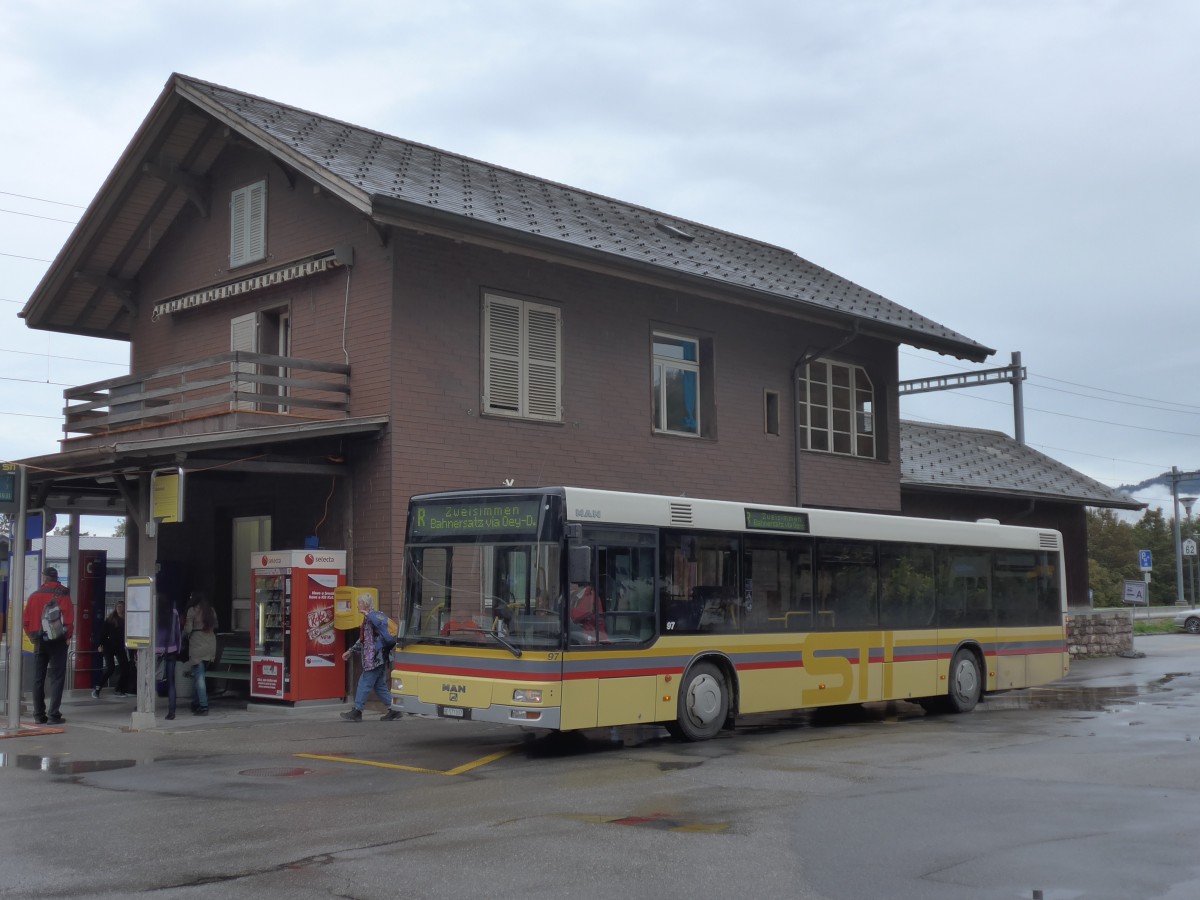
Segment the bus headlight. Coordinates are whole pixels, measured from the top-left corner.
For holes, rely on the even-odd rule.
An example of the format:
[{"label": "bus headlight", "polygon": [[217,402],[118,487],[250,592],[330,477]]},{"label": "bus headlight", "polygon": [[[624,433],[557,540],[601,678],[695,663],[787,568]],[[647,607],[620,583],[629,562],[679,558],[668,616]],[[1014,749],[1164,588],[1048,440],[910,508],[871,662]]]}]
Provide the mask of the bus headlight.
[{"label": "bus headlight", "polygon": [[397,675],[393,675],[391,681],[391,692],[396,693],[401,693],[403,690],[403,680],[401,676]]},{"label": "bus headlight", "polygon": [[520,689],[515,689],[513,693],[513,701],[519,703],[536,703],[540,704],[542,701],[542,690]]}]

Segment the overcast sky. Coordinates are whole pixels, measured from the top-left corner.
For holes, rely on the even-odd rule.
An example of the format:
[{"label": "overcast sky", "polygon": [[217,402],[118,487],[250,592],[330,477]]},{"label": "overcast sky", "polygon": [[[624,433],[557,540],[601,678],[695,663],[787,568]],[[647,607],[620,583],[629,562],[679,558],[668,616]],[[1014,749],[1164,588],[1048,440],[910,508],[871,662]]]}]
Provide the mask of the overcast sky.
[{"label": "overcast sky", "polygon": [[[0,458],[53,453],[61,436],[63,388],[125,374],[127,345],[30,331],[16,316],[165,85],[178,72],[786,247],[998,351],[983,367],[901,347],[901,374],[905,379],[1004,366],[1018,350],[1026,367],[1025,432],[1029,445],[1111,486],[1134,483],[1171,469],[1200,470],[1200,379],[1196,379],[1200,245],[1200,4],[1192,0],[825,0],[660,3],[653,0],[464,0],[160,2],[156,0],[57,0],[6,4],[0,23],[0,80],[7,100],[0,172]],[[1012,388],[997,386],[904,397],[903,418],[1013,431]]]}]

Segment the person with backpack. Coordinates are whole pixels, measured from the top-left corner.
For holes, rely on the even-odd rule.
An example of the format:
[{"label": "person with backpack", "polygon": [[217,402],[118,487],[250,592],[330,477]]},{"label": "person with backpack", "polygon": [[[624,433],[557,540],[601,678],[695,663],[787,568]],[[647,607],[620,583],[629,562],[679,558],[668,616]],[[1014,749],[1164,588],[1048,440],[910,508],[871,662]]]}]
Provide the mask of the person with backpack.
[{"label": "person with backpack", "polygon": [[380,721],[392,721],[403,717],[400,711],[391,709],[391,698],[388,687],[389,666],[388,653],[395,644],[396,630],[387,616],[373,608],[370,596],[364,593],[358,598],[358,611],[363,618],[359,640],[343,653],[343,660],[349,660],[353,654],[360,653],[362,657],[362,672],[358,682],[353,709],[341,713],[340,717],[348,721],[361,721],[364,707],[371,694],[375,693],[384,705],[386,712],[380,717]]},{"label": "person with backpack", "polygon": [[35,674],[33,688],[34,717],[38,724],[62,724],[65,720],[60,711],[64,687],[69,644],[73,633],[74,617],[69,590],[59,582],[57,570],[53,567],[48,567],[42,572],[46,580],[29,598],[26,604],[22,621],[23,628],[35,648]]},{"label": "person with backpack", "polygon": [[207,668],[215,662],[217,650],[217,617],[215,611],[202,591],[192,591],[189,597],[190,604],[185,617],[184,631],[185,645],[188,650],[187,665],[193,677],[193,696],[191,708],[194,715],[203,716],[208,714],[208,700],[205,676]]}]

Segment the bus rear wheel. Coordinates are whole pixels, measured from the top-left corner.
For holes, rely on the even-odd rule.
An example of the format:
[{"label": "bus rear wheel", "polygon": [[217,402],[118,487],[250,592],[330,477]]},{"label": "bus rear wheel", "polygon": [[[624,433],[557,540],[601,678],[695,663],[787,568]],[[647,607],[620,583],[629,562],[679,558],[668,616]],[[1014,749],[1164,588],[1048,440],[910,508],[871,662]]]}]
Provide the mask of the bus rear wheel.
[{"label": "bus rear wheel", "polygon": [[982,679],[978,660],[972,651],[960,649],[953,658],[950,669],[948,691],[946,704],[949,711],[955,713],[965,713],[975,708],[982,694]]},{"label": "bus rear wheel", "polygon": [[690,668],[678,698],[678,719],[668,731],[675,736],[688,741],[699,741],[711,739],[720,731],[726,720],[729,708],[728,688],[724,677],[718,668],[711,663],[701,662]]}]

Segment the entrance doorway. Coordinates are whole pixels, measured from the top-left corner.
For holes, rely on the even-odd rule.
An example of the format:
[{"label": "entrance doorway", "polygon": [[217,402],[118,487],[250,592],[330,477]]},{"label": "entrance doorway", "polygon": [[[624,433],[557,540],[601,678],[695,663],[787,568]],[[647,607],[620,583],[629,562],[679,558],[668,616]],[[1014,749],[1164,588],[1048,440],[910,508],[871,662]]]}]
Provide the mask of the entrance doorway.
[{"label": "entrance doorway", "polygon": [[271,516],[234,517],[232,534],[233,550],[233,583],[231,587],[232,604],[231,629],[236,632],[249,632],[251,627],[252,582],[251,575],[251,554],[271,549]]}]

